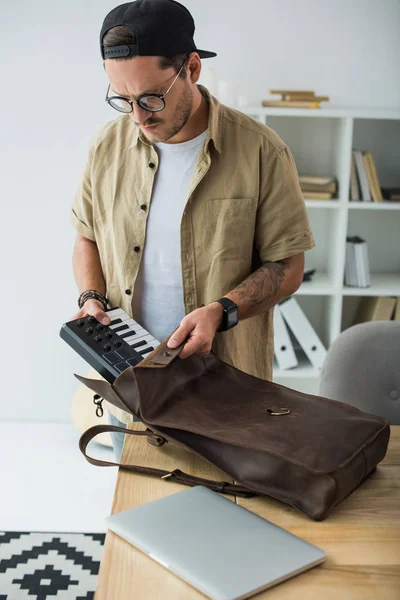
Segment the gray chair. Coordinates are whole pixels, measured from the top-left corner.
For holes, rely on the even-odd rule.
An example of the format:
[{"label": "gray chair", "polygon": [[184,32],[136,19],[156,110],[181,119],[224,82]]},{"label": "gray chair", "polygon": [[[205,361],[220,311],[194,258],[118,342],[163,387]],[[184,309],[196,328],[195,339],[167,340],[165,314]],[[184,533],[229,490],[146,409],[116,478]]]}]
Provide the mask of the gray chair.
[{"label": "gray chair", "polygon": [[400,425],[400,321],[373,321],[355,325],[342,332],[329,348],[321,373],[319,395],[347,403],[367,412],[381,416],[389,420],[392,425]]}]

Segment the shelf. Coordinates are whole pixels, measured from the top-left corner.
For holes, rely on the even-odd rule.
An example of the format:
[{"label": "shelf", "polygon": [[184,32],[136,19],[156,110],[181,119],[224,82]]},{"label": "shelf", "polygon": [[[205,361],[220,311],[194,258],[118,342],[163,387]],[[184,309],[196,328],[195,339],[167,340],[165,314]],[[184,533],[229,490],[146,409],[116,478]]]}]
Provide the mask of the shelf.
[{"label": "shelf", "polygon": [[266,116],[306,116],[312,118],[330,117],[333,118],[343,118],[347,117],[365,119],[392,119],[396,120],[400,119],[400,110],[383,109],[344,108],[329,106],[323,106],[317,109],[301,108],[273,107],[249,106],[241,109],[241,111],[249,115]]},{"label": "shelf", "polygon": [[278,367],[276,362],[274,360],[273,371],[273,377],[274,381],[280,378],[291,378],[289,379],[298,378],[305,378],[318,379],[321,371],[316,369],[312,366],[310,362],[305,359],[300,359],[299,364],[296,368],[285,370],[280,370]]},{"label": "shelf", "polygon": [[385,202],[376,202],[354,201],[349,201],[348,206],[350,210],[354,209],[363,210],[400,210],[400,201],[398,202],[391,201]]},{"label": "shelf", "polygon": [[[299,174],[335,177],[338,183],[336,198],[326,200],[310,198],[308,192],[302,192],[315,244],[306,255],[306,270],[316,269],[311,281],[302,283],[294,295],[327,350],[351,321],[362,297],[383,296],[400,297],[400,201],[367,202],[350,200],[351,161],[353,147],[368,150],[373,154],[382,187],[396,187],[398,183],[400,148],[400,109],[342,107],[323,102],[320,109],[264,107],[258,102],[241,110],[276,132],[291,151]],[[367,241],[371,284],[368,288],[347,287],[343,285],[346,257],[346,237],[356,234]],[[318,393],[320,371],[314,368],[303,352],[294,347],[300,365],[294,369],[281,371],[275,361],[273,370],[274,378],[278,383],[311,394]]]},{"label": "shelf", "polygon": [[340,201],[338,199],[326,200],[319,200],[309,199],[305,198],[305,203],[307,207],[316,208],[331,208],[335,209],[340,207],[341,205]]},{"label": "shelf", "polygon": [[396,274],[386,273],[371,273],[371,286],[367,288],[349,287],[343,286],[342,292],[344,296],[400,296],[400,273]]},{"label": "shelf", "polygon": [[332,295],[334,292],[334,286],[332,282],[327,273],[315,273],[312,277],[312,281],[307,282],[303,282],[300,287],[294,294],[301,295]]}]

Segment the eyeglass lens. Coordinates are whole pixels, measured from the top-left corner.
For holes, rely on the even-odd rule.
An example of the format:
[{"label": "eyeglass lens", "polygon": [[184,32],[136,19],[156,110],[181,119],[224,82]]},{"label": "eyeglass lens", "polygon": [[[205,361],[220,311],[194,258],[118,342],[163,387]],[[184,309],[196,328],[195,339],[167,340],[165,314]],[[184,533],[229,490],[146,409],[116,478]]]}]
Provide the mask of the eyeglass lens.
[{"label": "eyeglass lens", "polygon": [[[143,109],[152,112],[156,112],[162,110],[164,107],[164,103],[162,99],[156,96],[149,95],[141,97],[138,101],[139,106]],[[113,98],[108,101],[112,107],[118,111],[127,113],[132,112],[132,107],[130,103],[126,100],[122,98]]]}]

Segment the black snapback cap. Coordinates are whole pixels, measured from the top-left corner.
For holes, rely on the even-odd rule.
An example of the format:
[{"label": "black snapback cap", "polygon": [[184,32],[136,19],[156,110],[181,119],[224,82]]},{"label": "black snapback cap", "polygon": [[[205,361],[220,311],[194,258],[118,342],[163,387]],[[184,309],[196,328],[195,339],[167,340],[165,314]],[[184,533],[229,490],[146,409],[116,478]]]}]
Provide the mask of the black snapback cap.
[{"label": "black snapback cap", "polygon": [[[136,56],[172,56],[178,54],[188,54],[192,52],[197,52],[201,58],[208,58],[215,57],[216,53],[197,49],[193,38],[195,29],[194,20],[186,7],[174,0],[135,0],[118,6],[108,13],[103,22],[100,35],[100,46],[103,59]],[[103,38],[107,31],[116,26],[125,26],[130,28],[135,36],[136,44],[103,47]]]}]

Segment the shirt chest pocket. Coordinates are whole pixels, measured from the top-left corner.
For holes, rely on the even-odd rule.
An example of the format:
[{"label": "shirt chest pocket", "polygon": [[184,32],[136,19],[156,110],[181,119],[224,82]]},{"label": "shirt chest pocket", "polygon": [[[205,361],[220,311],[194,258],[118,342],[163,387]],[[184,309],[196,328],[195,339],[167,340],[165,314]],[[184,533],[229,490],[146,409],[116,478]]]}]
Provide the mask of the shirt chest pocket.
[{"label": "shirt chest pocket", "polygon": [[207,200],[205,204],[204,225],[202,238],[202,242],[215,258],[222,260],[243,259],[251,255],[253,246],[256,214],[256,200],[249,198],[223,198],[221,199],[213,199]]}]

